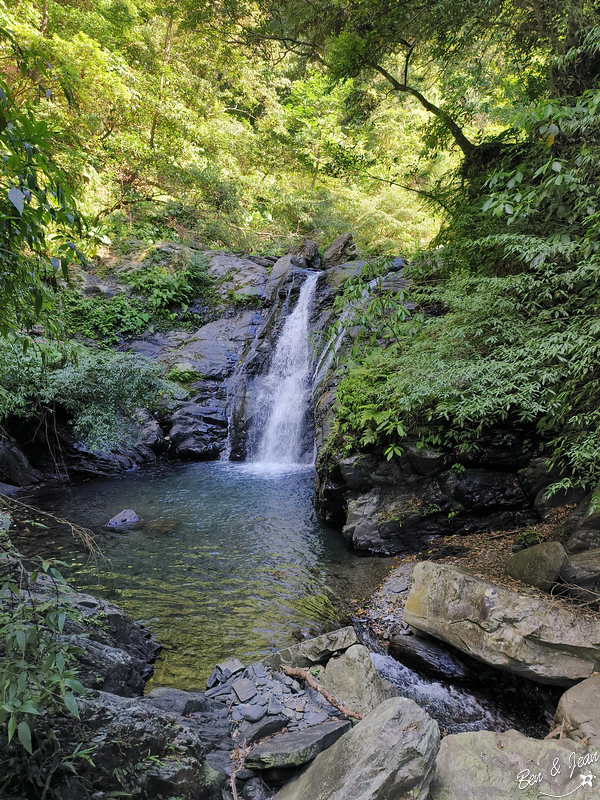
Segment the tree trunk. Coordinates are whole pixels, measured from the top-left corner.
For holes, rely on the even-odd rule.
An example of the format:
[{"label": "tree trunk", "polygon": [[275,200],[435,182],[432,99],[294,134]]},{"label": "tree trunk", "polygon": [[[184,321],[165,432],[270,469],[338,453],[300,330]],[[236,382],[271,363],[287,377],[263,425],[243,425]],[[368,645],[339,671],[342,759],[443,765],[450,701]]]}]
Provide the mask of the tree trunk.
[{"label": "tree trunk", "polygon": [[164,69],[168,62],[170,54],[171,48],[172,33],[174,21],[174,14],[171,13],[168,20],[167,31],[166,29],[163,51],[163,56],[162,60],[163,68],[161,75],[156,108],[154,113],[151,127],[149,145],[152,151],[155,147],[155,138],[159,120],[162,101],[165,77]]}]

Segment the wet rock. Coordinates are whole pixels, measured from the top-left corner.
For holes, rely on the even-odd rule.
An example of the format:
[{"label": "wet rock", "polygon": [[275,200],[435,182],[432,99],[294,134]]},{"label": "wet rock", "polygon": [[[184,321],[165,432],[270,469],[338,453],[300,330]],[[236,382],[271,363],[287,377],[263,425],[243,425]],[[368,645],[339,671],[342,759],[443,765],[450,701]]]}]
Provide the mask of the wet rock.
[{"label": "wet rock", "polygon": [[323,255],[322,262],[325,269],[339,265],[358,258],[358,254],[352,233],[344,233],[336,238],[327,249]]},{"label": "wet rock", "polygon": [[449,652],[433,639],[423,636],[414,636],[398,634],[391,637],[388,651],[389,655],[406,666],[437,678],[441,677],[448,681],[466,680],[472,677],[472,671],[458,658]]},{"label": "wet rock", "polygon": [[397,694],[393,686],[379,676],[371,660],[369,651],[363,645],[355,644],[339,656],[330,659],[326,667],[318,676],[317,680],[339,700],[345,706],[356,713],[367,714],[385,700]]},{"label": "wet rock", "polygon": [[285,733],[263,742],[255,746],[247,757],[245,763],[248,768],[264,770],[274,767],[282,767],[299,766],[312,760],[316,755],[329,747],[347,731],[351,728],[351,723],[347,721],[330,721],[301,731]]},{"label": "wet rock", "polygon": [[448,643],[481,661],[542,683],[570,686],[573,682],[589,677],[600,668],[600,622],[577,614],[565,608],[552,606],[546,599],[531,594],[514,592],[486,581],[457,568],[432,562],[421,562],[415,566],[413,574],[414,583],[404,608],[404,620],[412,626]]},{"label": "wet rock", "polygon": [[308,667],[325,661],[335,653],[343,651],[359,642],[353,627],[349,626],[344,628],[325,634],[292,647],[286,648],[263,658],[263,664],[273,670],[284,664],[292,667]]},{"label": "wet rock", "polygon": [[359,260],[347,260],[340,264],[329,268],[325,270],[324,277],[326,284],[331,287],[330,291],[339,292],[348,280],[359,275],[366,262]]},{"label": "wet rock", "polygon": [[[597,787],[585,788],[580,777],[590,770],[582,763],[593,757],[595,751],[570,741],[551,741],[531,739],[512,729],[504,733],[481,731],[449,735],[442,740],[431,787],[431,800],[512,800],[519,797],[563,797],[577,789],[573,797],[589,800],[597,799]],[[575,757],[575,768],[571,776],[570,763]],[[577,759],[582,759],[581,768],[577,766]]]},{"label": "wet rock", "polygon": [[445,460],[444,454],[440,452],[427,447],[418,448],[415,443],[409,442],[404,448],[406,457],[414,470],[419,474],[424,476],[432,474],[440,470]]},{"label": "wet rock", "polygon": [[551,541],[532,546],[514,554],[509,560],[506,567],[507,574],[514,579],[526,584],[534,586],[544,591],[550,591],[567,562],[567,555],[563,547],[559,542]]},{"label": "wet rock", "polygon": [[0,479],[14,485],[22,486],[42,481],[42,474],[37,470],[32,467],[24,453],[19,448],[16,442],[9,437],[0,438]]},{"label": "wet rock", "polygon": [[130,509],[124,509],[108,521],[106,527],[117,527],[134,523],[139,521],[139,518],[134,510]]},{"label": "wet rock", "polygon": [[600,748],[600,675],[594,675],[566,691],[561,697],[554,717],[552,730],[562,726],[563,735],[586,746]]},{"label": "wet rock", "polygon": [[[426,800],[440,741],[438,725],[412,701],[404,698],[393,698],[380,705],[327,750],[316,757],[313,763],[276,795],[277,800],[370,800]],[[469,794],[460,799],[465,800]]]}]

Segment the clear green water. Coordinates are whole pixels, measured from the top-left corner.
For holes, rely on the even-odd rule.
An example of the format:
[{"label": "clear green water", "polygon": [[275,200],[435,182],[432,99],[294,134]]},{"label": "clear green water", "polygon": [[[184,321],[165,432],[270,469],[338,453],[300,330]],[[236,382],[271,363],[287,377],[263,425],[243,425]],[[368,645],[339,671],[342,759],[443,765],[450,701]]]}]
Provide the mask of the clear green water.
[{"label": "clear green water", "polygon": [[[95,566],[69,537],[47,530],[32,531],[36,551],[58,556],[69,564],[68,579],[75,587],[118,603],[129,615],[146,623],[164,647],[152,683],[188,689],[202,688],[213,665],[231,654],[248,661],[293,642],[292,632],[316,633],[339,625],[347,614],[349,599],[363,599],[391,568],[392,560],[359,555],[348,548],[340,533],[323,527],[311,506],[314,472],[309,466],[270,469],[258,465],[215,462],[164,466],[58,489],[41,489],[31,496],[31,503],[94,530],[105,558]],[[105,529],[106,522],[124,508],[134,508],[142,522],[137,528],[116,532]]]}]

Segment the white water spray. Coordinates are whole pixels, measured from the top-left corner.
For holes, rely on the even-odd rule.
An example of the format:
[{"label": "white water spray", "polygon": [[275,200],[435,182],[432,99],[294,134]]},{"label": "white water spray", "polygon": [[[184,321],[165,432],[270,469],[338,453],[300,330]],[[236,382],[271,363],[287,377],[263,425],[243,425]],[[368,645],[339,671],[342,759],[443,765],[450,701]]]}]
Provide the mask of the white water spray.
[{"label": "white water spray", "polygon": [[319,275],[315,273],[308,276],[301,288],[296,307],[286,320],[278,340],[269,371],[261,388],[256,407],[257,419],[264,419],[265,423],[254,460],[265,463],[294,464],[302,461],[302,440],[303,426],[311,393],[311,355],[308,337],[309,315]]}]

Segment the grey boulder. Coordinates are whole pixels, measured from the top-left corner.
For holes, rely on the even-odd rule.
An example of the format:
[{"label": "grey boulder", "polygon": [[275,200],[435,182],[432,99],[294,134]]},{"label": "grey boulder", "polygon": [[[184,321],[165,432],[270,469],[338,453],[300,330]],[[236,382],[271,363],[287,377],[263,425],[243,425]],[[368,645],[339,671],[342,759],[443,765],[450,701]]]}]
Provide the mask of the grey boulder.
[{"label": "grey boulder", "polygon": [[364,800],[423,800],[427,797],[440,739],[438,725],[414,702],[405,698],[392,698],[380,705],[326,751],[317,756],[311,765],[276,795],[276,800]]},{"label": "grey boulder", "polygon": [[570,741],[533,740],[512,729],[503,733],[481,731],[449,735],[443,739],[437,759],[435,773],[431,786],[430,800],[511,800],[548,797],[565,797],[570,791],[576,800],[597,800],[599,787],[591,785],[597,780],[594,773],[587,786],[582,785],[583,776],[594,772],[589,769],[599,757],[597,751]]},{"label": "grey boulder", "polygon": [[565,692],[560,699],[554,718],[553,729],[563,725],[564,735],[585,745],[600,747],[600,675],[595,675],[578,684]]},{"label": "grey boulder", "polygon": [[534,586],[544,591],[550,591],[567,561],[567,555],[561,543],[555,541],[541,543],[523,550],[514,554],[509,560],[506,567],[507,574],[514,579],[526,584]]},{"label": "grey boulder", "polygon": [[359,644],[355,644],[339,656],[329,660],[325,669],[318,675],[317,680],[344,705],[355,713],[367,714],[385,700],[397,694],[393,686],[382,678],[376,671],[367,648]]},{"label": "grey boulder", "polygon": [[283,664],[292,667],[309,667],[325,661],[335,654],[341,652],[358,643],[356,634],[353,627],[349,626],[322,635],[294,646],[280,650],[263,658],[264,665],[274,671]]},{"label": "grey boulder", "polygon": [[484,580],[455,567],[431,562],[420,562],[413,571],[413,585],[404,609],[404,619],[406,623],[450,644],[481,661],[542,683],[570,686],[575,682],[589,677],[600,668],[600,621],[579,614],[566,608],[550,604],[545,598],[522,592],[514,592]]}]

